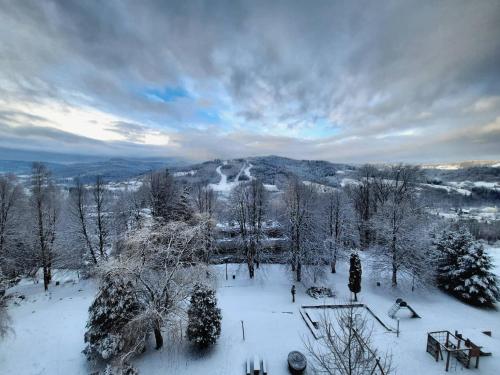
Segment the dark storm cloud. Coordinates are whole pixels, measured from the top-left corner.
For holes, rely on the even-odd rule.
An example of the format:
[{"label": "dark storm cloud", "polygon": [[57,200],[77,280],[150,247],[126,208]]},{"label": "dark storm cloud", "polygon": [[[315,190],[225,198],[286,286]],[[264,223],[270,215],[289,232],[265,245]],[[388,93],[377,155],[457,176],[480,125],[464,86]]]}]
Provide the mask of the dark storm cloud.
[{"label": "dark storm cloud", "polygon": [[[500,2],[487,0],[479,2],[461,1],[318,1],[43,1],[6,1],[0,9],[0,94],[8,103],[43,101],[48,98],[88,106],[127,119],[108,128],[132,142],[141,141],[148,127],[176,132],[176,141],[166,148],[165,153],[187,154],[192,158],[227,157],[274,153],[295,157],[349,161],[378,160],[423,160],[423,149],[437,159],[500,157],[500,144],[496,135],[484,139],[484,128],[495,122],[500,113]],[[143,93],[165,91],[170,86],[190,93],[189,98],[173,101],[153,101]],[[208,106],[221,117],[218,126],[200,123],[199,110]],[[331,137],[318,130],[319,123],[331,128]]]}]

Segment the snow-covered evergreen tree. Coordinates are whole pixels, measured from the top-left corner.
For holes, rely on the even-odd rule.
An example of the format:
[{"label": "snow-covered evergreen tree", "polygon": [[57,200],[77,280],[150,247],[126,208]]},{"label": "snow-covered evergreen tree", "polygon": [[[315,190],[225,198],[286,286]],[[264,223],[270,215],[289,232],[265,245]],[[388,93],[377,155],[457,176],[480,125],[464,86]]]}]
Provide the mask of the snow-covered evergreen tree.
[{"label": "snow-covered evergreen tree", "polygon": [[491,257],[486,254],[482,245],[476,242],[468,248],[468,252],[460,258],[460,271],[457,277],[463,284],[455,286],[455,291],[460,298],[474,305],[485,306],[491,307],[496,301],[500,300],[500,291],[497,284],[497,280],[495,276],[491,271],[493,267]]},{"label": "snow-covered evergreen tree", "polygon": [[354,301],[357,301],[357,295],[361,290],[361,278],[362,272],[361,263],[358,254],[353,253],[350,258],[349,282],[348,284],[350,291],[355,295]]},{"label": "snow-covered evergreen tree", "polygon": [[500,292],[496,276],[490,271],[493,267],[491,258],[485,253],[482,244],[476,241],[465,227],[461,227],[457,230],[445,230],[441,236],[436,240],[436,248],[438,251],[439,263],[437,273],[437,278],[438,286],[468,303],[481,306],[492,306],[496,301],[500,300]]},{"label": "snow-covered evergreen tree", "polygon": [[174,220],[182,221],[186,222],[192,219],[193,211],[190,202],[190,190],[188,186],[184,186],[181,190],[180,194],[176,199],[173,205],[173,216]]},{"label": "snow-covered evergreen tree", "polygon": [[135,317],[139,310],[139,306],[135,298],[131,292],[134,290],[130,282],[124,282],[120,276],[112,273],[107,273],[103,277],[99,291],[89,309],[89,318],[87,324],[87,332],[85,333],[84,340],[87,345],[83,352],[89,360],[96,359],[102,359],[107,360],[117,355],[124,349],[125,341],[122,332],[123,327]]},{"label": "snow-covered evergreen tree", "polygon": [[215,343],[221,332],[221,312],[217,305],[217,300],[214,291],[202,285],[196,284],[190,301],[191,303],[188,312],[188,317],[189,321],[187,331],[187,338],[200,348],[205,348]]},{"label": "snow-covered evergreen tree", "polygon": [[437,251],[438,264],[437,271],[437,283],[440,288],[449,291],[453,291],[455,282],[456,282],[455,277],[460,268],[460,257],[465,254],[474,241],[472,234],[463,227],[459,227],[457,231],[450,228],[443,231],[440,236],[436,239],[435,244]]}]

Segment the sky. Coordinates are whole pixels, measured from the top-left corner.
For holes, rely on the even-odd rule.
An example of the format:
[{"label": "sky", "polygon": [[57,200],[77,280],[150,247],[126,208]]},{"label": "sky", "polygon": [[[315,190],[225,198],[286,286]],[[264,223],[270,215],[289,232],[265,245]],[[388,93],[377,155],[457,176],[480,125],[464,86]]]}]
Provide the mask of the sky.
[{"label": "sky", "polygon": [[239,0],[184,1],[0,0],[0,147],[89,155],[136,157],[180,157],[191,160],[277,155],[301,159],[318,159],[340,162],[441,162],[500,159],[500,0],[349,1]]}]

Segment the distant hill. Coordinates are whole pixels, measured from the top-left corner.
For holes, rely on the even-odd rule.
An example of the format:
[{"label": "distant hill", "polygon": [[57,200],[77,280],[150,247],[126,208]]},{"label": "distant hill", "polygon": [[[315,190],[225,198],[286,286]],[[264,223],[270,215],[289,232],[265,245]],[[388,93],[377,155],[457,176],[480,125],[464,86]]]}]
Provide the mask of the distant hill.
[{"label": "distant hill", "polygon": [[[265,184],[283,185],[291,175],[303,180],[333,186],[339,185],[344,178],[352,178],[359,166],[355,165],[317,160],[298,160],[273,155],[225,160],[216,159],[200,163],[192,164],[180,158],[109,158],[97,156],[16,150],[0,147],[0,173],[13,173],[26,178],[30,174],[33,161],[41,161],[45,163],[59,182],[64,182],[79,175],[85,183],[93,181],[97,175],[101,175],[108,181],[119,181],[137,177],[149,172],[167,168],[178,178],[187,182],[217,183],[221,178],[215,169],[223,164],[224,173],[230,180],[236,176],[242,167],[248,163],[252,164],[251,175],[262,180]],[[420,164],[428,180],[434,183],[446,182],[478,181],[495,182],[500,181],[500,161],[469,161],[456,163]]]},{"label": "distant hill", "polygon": [[327,161],[307,160],[298,160],[275,156],[263,156],[261,157],[254,157],[224,160],[217,159],[201,163],[171,168],[171,172],[180,179],[192,183],[196,182],[209,183],[217,183],[221,177],[216,173],[216,168],[222,165],[223,169],[229,180],[235,177],[240,169],[247,163],[252,165],[250,172],[253,177],[258,178],[266,184],[281,185],[285,183],[290,176],[296,176],[302,180],[328,184],[337,183],[346,174],[354,171],[356,167],[346,164],[332,163]]},{"label": "distant hill", "polygon": [[[51,162],[43,161],[51,171],[54,178],[60,182],[79,176],[83,182],[90,182],[94,180],[97,175],[103,176],[106,181],[118,181],[127,179],[141,175],[148,172],[164,168],[169,168],[179,166],[186,163],[178,158],[152,159],[130,159],[114,158],[112,159],[82,162]],[[36,159],[32,160],[0,160],[0,173],[12,173],[24,177],[30,174],[33,161],[39,161]]]}]

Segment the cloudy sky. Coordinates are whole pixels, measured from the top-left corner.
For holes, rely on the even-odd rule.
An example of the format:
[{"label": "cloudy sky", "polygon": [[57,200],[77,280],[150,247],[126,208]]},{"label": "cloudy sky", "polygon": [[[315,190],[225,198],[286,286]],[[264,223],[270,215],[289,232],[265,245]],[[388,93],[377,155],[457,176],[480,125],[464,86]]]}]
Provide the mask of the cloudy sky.
[{"label": "cloudy sky", "polygon": [[276,154],[289,157],[347,162],[408,161],[434,162],[500,158],[500,2],[496,0],[390,1],[234,1],[98,1],[0,0],[0,147],[113,156],[179,156],[195,160]]}]

